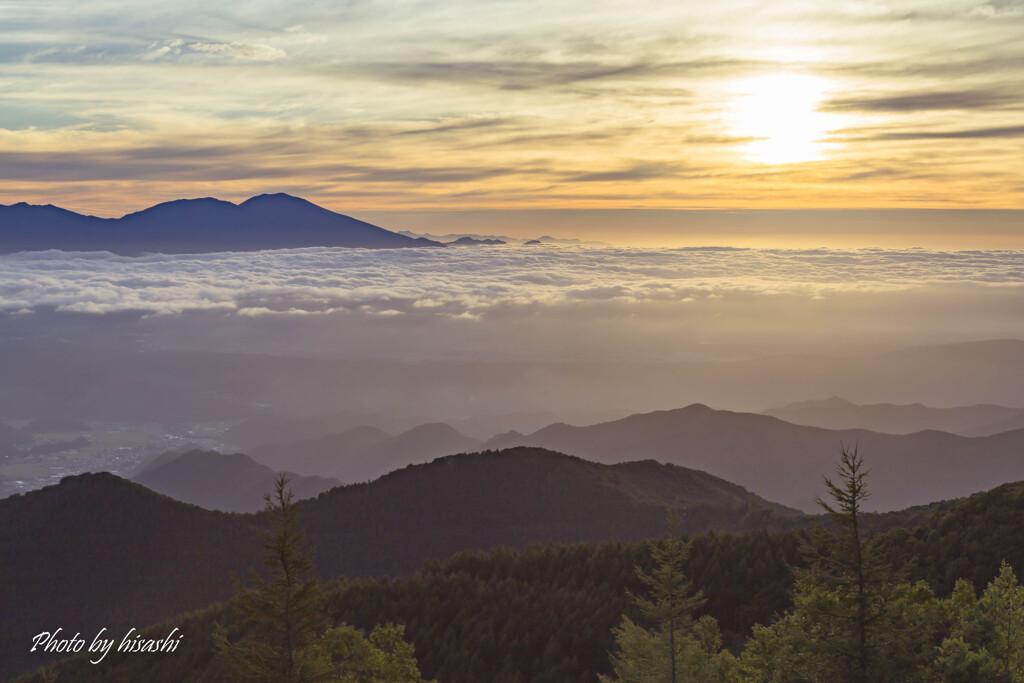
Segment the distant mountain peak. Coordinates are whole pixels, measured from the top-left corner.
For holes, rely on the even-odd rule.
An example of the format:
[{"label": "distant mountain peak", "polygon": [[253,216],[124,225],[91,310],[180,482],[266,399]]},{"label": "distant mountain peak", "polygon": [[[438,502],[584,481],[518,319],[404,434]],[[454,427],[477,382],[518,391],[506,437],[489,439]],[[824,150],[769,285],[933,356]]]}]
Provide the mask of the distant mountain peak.
[{"label": "distant mountain peak", "polygon": [[329,210],[303,198],[285,193],[266,193],[254,196],[238,204],[239,207],[246,208],[251,208],[271,205],[284,206],[296,206],[306,208],[311,207],[323,211],[329,211]]},{"label": "distant mountain peak", "polygon": [[254,196],[241,203],[246,203],[271,199],[290,200],[295,200],[310,203],[312,203],[300,197],[282,192],[275,193],[262,193]]},{"label": "distant mountain peak", "polygon": [[0,207],[0,224],[5,229],[0,253],[55,249],[69,251],[104,251],[131,256],[147,253],[205,253],[223,251],[244,251],[312,247],[385,248],[420,247],[445,247],[442,243],[424,239],[414,239],[319,206],[305,199],[284,193],[258,195],[238,204],[210,197],[170,200],[116,219],[105,219],[84,215],[50,206],[33,206],[23,203]]}]

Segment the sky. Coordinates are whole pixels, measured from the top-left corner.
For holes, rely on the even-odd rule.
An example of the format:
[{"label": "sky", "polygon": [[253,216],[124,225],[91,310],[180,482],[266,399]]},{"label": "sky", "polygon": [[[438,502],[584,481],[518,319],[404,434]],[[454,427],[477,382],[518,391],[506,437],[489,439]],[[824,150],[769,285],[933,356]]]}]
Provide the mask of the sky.
[{"label": "sky", "polygon": [[[483,233],[491,222],[508,234],[557,233],[559,222],[537,222],[543,212],[572,212],[573,236],[619,242],[689,230],[706,242],[716,234],[773,236],[780,230],[737,221],[696,228],[682,209],[702,211],[784,209],[1024,209],[1024,2],[1009,0],[779,2],[726,1],[703,3],[502,0],[243,2],[68,0],[0,1],[0,203],[51,203],[94,215],[116,216],[174,198],[212,196],[238,201],[262,192],[287,192],[391,228],[441,232],[450,221]],[[892,227],[870,231],[869,243],[899,242],[901,215],[960,237],[958,246],[1019,246],[1021,214],[888,214]],[[814,225],[829,225],[828,213],[815,215]]]}]

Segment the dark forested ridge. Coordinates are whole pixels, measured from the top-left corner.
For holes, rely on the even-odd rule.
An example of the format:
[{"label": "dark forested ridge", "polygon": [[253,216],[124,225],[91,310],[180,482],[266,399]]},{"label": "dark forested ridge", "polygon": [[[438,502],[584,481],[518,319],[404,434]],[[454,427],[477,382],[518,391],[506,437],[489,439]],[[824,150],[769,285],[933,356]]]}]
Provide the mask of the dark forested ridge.
[{"label": "dark forested ridge", "polygon": [[[645,461],[609,467],[538,449],[515,449],[510,451],[445,457],[427,465],[407,467],[371,483],[337,488],[297,504],[321,577],[399,575],[415,571],[427,560],[439,560],[464,550],[547,541],[640,540],[666,533],[666,510],[686,506],[686,531],[759,528],[788,522],[797,513],[754,496],[736,485],[700,472]],[[231,575],[257,563],[257,545],[250,526],[266,524],[265,516],[217,513],[186,505],[109,474],[87,474],[65,479],[58,485],[0,501],[0,548],[5,561],[5,576],[18,590],[0,592],[0,613],[4,614],[0,645],[1,676],[33,663],[26,651],[31,635],[56,627],[78,630],[138,626],[230,596]]]},{"label": "dark forested ridge", "polygon": [[[424,675],[451,683],[595,681],[597,673],[608,673],[613,629],[624,615],[638,617],[626,591],[641,591],[635,568],[651,569],[652,557],[647,543],[596,543],[534,545],[520,551],[501,549],[461,553],[443,562],[428,562],[416,573],[405,578],[341,580],[326,586],[328,612],[333,618],[366,629],[385,621],[404,623]],[[920,528],[887,532],[882,541],[894,566],[910,566],[912,578],[929,580],[939,595],[948,595],[956,578],[968,577],[979,590],[998,573],[1003,556],[1019,573],[1024,567],[1024,485],[1013,484],[935,508]],[[704,533],[692,537],[684,571],[708,600],[698,614],[709,614],[720,622],[727,645],[737,652],[754,623],[769,624],[791,606],[792,568],[802,566],[800,544],[808,537],[805,531],[760,531],[737,534]],[[81,662],[66,662],[60,670],[74,681],[134,681],[219,680],[209,636],[215,622],[229,618],[221,607],[167,622],[184,629],[194,643],[192,649],[161,659],[122,657],[97,668]]]},{"label": "dark forested ridge", "polygon": [[429,246],[444,247],[442,243],[420,238],[414,239],[320,207],[303,199],[285,194],[266,194],[250,198],[240,204],[209,198],[170,201],[113,220],[82,215],[49,205],[41,206],[25,204],[0,205],[0,253],[53,249],[69,251],[106,251],[131,256],[149,252],[176,253],[202,253],[222,251],[243,251],[320,246],[336,247],[388,248]]},{"label": "dark forested ridge", "polygon": [[766,501],[733,484],[701,472],[648,461],[605,466],[541,449],[520,448],[506,451],[443,457],[429,464],[396,471],[372,483],[336,488],[300,505],[310,540],[317,546],[317,564],[326,574],[373,575],[414,571],[424,559],[440,559],[464,549],[504,545],[519,546],[538,541],[638,540],[666,533],[666,510],[686,508],[684,531],[739,530],[787,523],[797,512]]}]

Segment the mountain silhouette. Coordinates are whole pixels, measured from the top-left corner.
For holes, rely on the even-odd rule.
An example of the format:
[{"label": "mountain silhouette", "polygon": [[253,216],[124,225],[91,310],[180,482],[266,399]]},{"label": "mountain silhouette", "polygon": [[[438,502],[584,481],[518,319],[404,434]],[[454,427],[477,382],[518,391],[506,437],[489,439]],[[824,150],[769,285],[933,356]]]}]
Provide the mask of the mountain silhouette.
[{"label": "mountain silhouette", "polygon": [[72,251],[109,251],[116,254],[133,256],[149,252],[172,254],[312,247],[357,247],[362,248],[443,247],[441,243],[421,238],[414,239],[323,208],[301,198],[280,193],[259,195],[238,204],[213,198],[185,199],[167,202],[115,219],[106,219],[78,214],[51,205],[41,206],[22,203],[0,206],[0,253],[53,249]]}]

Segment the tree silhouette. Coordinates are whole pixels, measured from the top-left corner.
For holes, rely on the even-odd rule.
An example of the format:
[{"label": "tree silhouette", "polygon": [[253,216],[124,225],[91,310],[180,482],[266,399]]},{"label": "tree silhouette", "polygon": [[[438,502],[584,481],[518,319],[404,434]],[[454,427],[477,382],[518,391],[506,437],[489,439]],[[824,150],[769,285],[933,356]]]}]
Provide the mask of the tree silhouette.
[{"label": "tree silhouette", "polygon": [[253,573],[254,586],[240,590],[234,601],[249,636],[237,643],[229,643],[222,629],[215,635],[218,650],[228,669],[237,680],[289,683],[318,679],[317,673],[305,670],[302,654],[324,630],[325,623],[320,608],[319,588],[316,579],[307,577],[313,565],[310,556],[303,548],[303,536],[297,526],[297,515],[287,477],[281,473],[274,482],[274,492],[265,494],[265,510],[271,518],[271,529],[258,531],[263,549],[263,561],[268,570],[268,578]]},{"label": "tree silhouette", "polygon": [[886,680],[918,680],[931,647],[930,638],[935,626],[935,602],[930,588],[925,583],[909,584],[885,562],[877,544],[866,534],[863,524],[863,503],[868,497],[867,470],[857,448],[842,447],[836,469],[837,479],[824,478],[829,500],[815,499],[826,515],[828,526],[818,526],[804,547],[805,568],[796,571],[792,610],[769,627],[756,626],[742,658],[747,675],[752,680],[812,680],[820,682],[864,683]]}]

